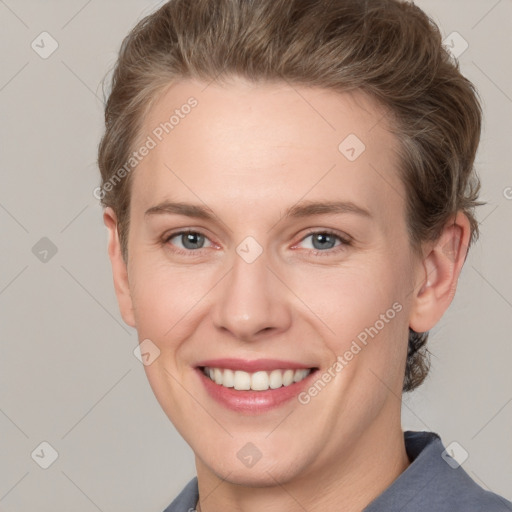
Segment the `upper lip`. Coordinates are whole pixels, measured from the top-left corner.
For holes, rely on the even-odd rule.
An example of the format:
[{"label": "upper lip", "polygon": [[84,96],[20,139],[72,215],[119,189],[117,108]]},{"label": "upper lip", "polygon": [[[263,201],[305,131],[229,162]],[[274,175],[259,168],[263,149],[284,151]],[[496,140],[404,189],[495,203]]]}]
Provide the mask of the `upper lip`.
[{"label": "upper lip", "polygon": [[205,360],[198,363],[196,367],[204,367],[226,369],[246,371],[246,372],[250,373],[258,371],[270,371],[278,369],[306,369],[315,368],[314,366],[305,364],[298,362],[273,359],[261,359],[249,360],[233,358],[224,358],[220,359],[215,359]]}]

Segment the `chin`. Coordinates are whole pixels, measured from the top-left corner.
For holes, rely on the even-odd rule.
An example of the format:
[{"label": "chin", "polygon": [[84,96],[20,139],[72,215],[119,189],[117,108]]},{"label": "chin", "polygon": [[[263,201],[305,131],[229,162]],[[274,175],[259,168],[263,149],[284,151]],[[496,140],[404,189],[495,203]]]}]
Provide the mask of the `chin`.
[{"label": "chin", "polygon": [[277,468],[273,471],[261,469],[257,470],[254,468],[242,470],[238,468],[230,473],[228,472],[223,478],[223,474],[218,474],[219,478],[222,478],[233,484],[248,487],[258,488],[267,487],[275,487],[276,483],[285,484],[291,479],[292,475],[286,474],[283,475]]},{"label": "chin", "polygon": [[275,487],[276,483],[284,484],[296,477],[299,469],[297,463],[297,459],[292,457],[288,460],[264,460],[264,455],[255,463],[250,467],[244,467],[244,464],[237,459],[234,462],[232,459],[220,464],[218,460],[211,464],[204,463],[209,471],[213,472],[219,478],[227,481],[233,484],[248,487]]}]

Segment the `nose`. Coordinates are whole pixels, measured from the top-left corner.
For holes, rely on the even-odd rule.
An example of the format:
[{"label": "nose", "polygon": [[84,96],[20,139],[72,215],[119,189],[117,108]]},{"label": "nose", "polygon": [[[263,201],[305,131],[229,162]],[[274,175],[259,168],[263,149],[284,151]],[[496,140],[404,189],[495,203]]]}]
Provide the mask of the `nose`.
[{"label": "nose", "polygon": [[232,268],[217,287],[212,316],[215,327],[229,333],[238,340],[248,342],[284,332],[290,327],[292,315],[291,310],[290,291],[281,280],[277,271],[269,268],[269,262],[264,251],[255,261],[249,263],[237,254],[235,254]]}]

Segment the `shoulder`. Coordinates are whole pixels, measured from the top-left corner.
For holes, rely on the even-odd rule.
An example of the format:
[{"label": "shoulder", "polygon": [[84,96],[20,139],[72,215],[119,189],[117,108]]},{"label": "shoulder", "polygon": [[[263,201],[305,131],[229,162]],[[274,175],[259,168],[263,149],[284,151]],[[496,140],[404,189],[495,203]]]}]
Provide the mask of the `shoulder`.
[{"label": "shoulder", "polygon": [[197,477],[194,477],[183,489],[177,497],[173,501],[163,512],[191,512],[195,511],[195,507],[198,499],[198,486]]},{"label": "shoulder", "polygon": [[500,496],[482,488],[472,479],[455,459],[456,454],[452,450],[447,451],[439,436],[432,432],[405,432],[404,436],[407,452],[411,461],[410,465],[384,493],[368,506],[365,512],[372,512],[398,510],[406,512],[512,512],[512,503]]}]

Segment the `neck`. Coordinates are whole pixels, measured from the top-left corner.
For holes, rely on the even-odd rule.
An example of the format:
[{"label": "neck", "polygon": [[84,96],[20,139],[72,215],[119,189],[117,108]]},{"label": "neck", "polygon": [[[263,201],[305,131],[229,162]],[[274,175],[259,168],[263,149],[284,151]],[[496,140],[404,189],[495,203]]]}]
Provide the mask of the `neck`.
[{"label": "neck", "polygon": [[403,435],[399,422],[391,429],[377,422],[351,444],[350,449],[338,454],[333,454],[327,463],[321,465],[323,471],[304,472],[287,481],[277,482],[275,486],[249,487],[231,483],[228,475],[226,481],[222,479],[196,458],[200,500],[197,507],[199,512],[218,512],[224,510],[230,510],[234,512],[259,512],[263,510],[282,512],[298,512],[304,510],[311,512],[341,509],[340,504],[345,512],[359,512],[391,485],[396,478],[407,468],[410,463],[406,453]]}]

